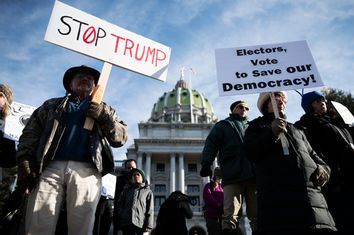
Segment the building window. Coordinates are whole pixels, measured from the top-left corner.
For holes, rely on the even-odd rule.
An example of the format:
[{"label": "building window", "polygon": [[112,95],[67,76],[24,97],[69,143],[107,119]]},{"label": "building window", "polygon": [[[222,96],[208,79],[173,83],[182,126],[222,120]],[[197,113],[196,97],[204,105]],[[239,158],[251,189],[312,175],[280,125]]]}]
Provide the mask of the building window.
[{"label": "building window", "polygon": [[187,185],[187,192],[188,194],[195,193],[199,193],[200,192],[199,187],[199,185]]},{"label": "building window", "polygon": [[156,166],[156,172],[165,172],[165,164],[163,163],[157,163]]},{"label": "building window", "polygon": [[195,163],[191,164],[188,164],[188,172],[197,172],[197,164],[193,164]]},{"label": "building window", "polygon": [[160,208],[162,204],[166,199],[166,197],[164,196],[154,196],[154,209],[155,211],[159,211]]},{"label": "building window", "polygon": [[198,196],[189,196],[192,207],[192,211],[195,212],[199,212],[201,211],[200,204],[200,197]]},{"label": "building window", "polygon": [[157,184],[156,183],[154,192],[157,193],[162,193],[166,192],[166,185],[162,184]]}]

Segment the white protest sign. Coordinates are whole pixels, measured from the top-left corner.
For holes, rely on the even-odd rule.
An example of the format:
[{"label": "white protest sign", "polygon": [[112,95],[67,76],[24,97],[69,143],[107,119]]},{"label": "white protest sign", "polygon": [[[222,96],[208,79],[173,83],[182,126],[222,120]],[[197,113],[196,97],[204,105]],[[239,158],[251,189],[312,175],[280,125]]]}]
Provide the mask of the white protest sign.
[{"label": "white protest sign", "polygon": [[354,117],[353,115],[347,107],[338,102],[332,101],[331,102],[338,113],[342,118],[344,122],[345,123],[351,126],[353,126],[354,124]]},{"label": "white protest sign", "polygon": [[167,74],[170,57],[171,48],[112,24],[65,4],[59,1],[55,1],[54,7],[52,13],[45,36],[45,40],[58,45],[124,68],[136,72],[162,81],[166,81]]},{"label": "white protest sign", "polygon": [[20,136],[21,136],[23,128],[24,128],[28,121],[28,120],[35,109],[35,107],[24,104],[19,103],[14,101],[11,105],[11,115],[10,115],[6,118],[4,132],[4,137],[10,139],[17,141],[18,141]]},{"label": "white protest sign", "polygon": [[113,199],[115,194],[116,180],[117,177],[114,175],[109,173],[102,177],[102,181],[101,194],[102,196],[109,197]]},{"label": "white protest sign", "polygon": [[247,94],[285,90],[290,90],[306,88],[324,86],[306,41],[295,41],[276,44],[263,45],[233,48],[216,49],[215,53],[219,96]]}]

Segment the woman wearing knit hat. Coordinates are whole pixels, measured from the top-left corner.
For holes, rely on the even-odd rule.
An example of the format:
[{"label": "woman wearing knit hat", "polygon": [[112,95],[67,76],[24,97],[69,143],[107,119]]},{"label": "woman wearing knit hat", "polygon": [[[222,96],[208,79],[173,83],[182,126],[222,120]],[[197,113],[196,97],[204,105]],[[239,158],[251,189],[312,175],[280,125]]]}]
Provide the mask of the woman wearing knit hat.
[{"label": "woman wearing knit hat", "polygon": [[153,193],[147,183],[145,174],[142,169],[135,168],[131,170],[132,178],[131,183],[125,188],[121,194],[117,205],[118,207],[118,218],[115,218],[119,227],[123,231],[123,235],[143,235],[143,233],[151,231],[153,227],[154,215],[154,204]]},{"label": "woman wearing knit hat", "polygon": [[[294,235],[302,234],[311,235],[330,234],[336,230],[335,225],[324,198],[320,190],[328,180],[329,176],[329,167],[319,157],[313,150],[302,132],[286,121],[285,111],[287,100],[286,92],[274,92],[276,105],[279,112],[279,118],[275,118],[274,112],[270,97],[272,93],[260,93],[257,105],[263,116],[252,120],[246,130],[245,137],[245,146],[247,155],[255,164],[257,184],[258,227],[257,232],[262,235]],[[282,132],[285,136],[286,144],[289,150],[289,155],[284,155],[279,137]]]},{"label": "woman wearing knit hat", "polygon": [[303,94],[301,104],[305,113],[296,124],[303,129],[309,142],[316,152],[320,154],[323,160],[328,164],[331,169],[331,176],[327,185],[325,185],[322,191],[327,201],[329,209],[337,226],[339,234],[352,234],[352,225],[354,221],[354,214],[345,212],[354,210],[354,204],[353,200],[354,194],[353,184],[354,180],[354,149],[353,140],[347,129],[331,118],[328,114],[325,96],[316,91],[313,91]]}]

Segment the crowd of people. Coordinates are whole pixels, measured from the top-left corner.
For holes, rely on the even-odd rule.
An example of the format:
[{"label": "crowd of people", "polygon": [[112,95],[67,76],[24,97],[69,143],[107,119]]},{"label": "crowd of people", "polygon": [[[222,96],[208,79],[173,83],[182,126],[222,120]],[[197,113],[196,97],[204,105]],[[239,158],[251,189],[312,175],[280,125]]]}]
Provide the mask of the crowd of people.
[{"label": "crowd of people", "polygon": [[[164,228],[169,228],[168,221],[163,221],[160,216],[155,228],[154,223],[154,204],[153,193],[149,186],[143,169],[138,169],[134,159],[129,159],[124,162],[124,169],[116,172],[111,147],[121,147],[126,143],[128,135],[127,125],[117,114],[114,108],[104,102],[98,102],[90,101],[97,87],[100,72],[93,68],[85,66],[77,66],[68,69],[63,75],[63,85],[66,91],[65,96],[49,99],[34,111],[24,128],[17,145],[15,141],[4,137],[4,129],[6,118],[10,115],[13,98],[12,88],[5,84],[0,84],[0,117],[1,123],[0,153],[1,169],[17,168],[17,172],[13,174],[2,173],[12,179],[2,178],[1,187],[6,189],[4,197],[2,201],[14,203],[14,206],[1,205],[1,222],[0,226],[1,234],[62,235],[68,234],[83,235],[93,234],[98,235],[108,235],[113,224],[113,234],[132,235],[141,235],[147,232],[165,234]],[[181,192],[173,192],[161,208],[169,208],[168,214],[174,210],[180,226],[184,224],[183,231],[187,231],[185,219],[194,216],[190,206],[190,198]],[[86,118],[91,118],[94,122],[92,129],[85,127]]]},{"label": "crowd of people", "polygon": [[[224,195],[223,200],[219,198],[219,203],[223,203],[223,210],[217,221],[223,221],[216,226],[221,227],[221,232],[216,232],[210,228],[210,215],[205,213],[206,221],[209,234],[241,234],[239,220],[241,215],[240,204],[244,203],[246,207],[246,214],[250,221],[250,226],[253,234],[262,235],[300,234],[311,235],[328,235],[333,234],[348,235],[352,233],[351,225],[354,221],[352,213],[354,188],[351,184],[353,177],[351,170],[354,166],[354,149],[352,131],[341,119],[337,112],[329,112],[326,99],[321,93],[314,91],[303,94],[301,104],[305,114],[294,124],[287,122],[285,110],[288,98],[285,91],[260,93],[257,102],[257,106],[262,116],[248,122],[241,123],[246,117],[244,113],[249,110],[245,101],[234,102],[230,108],[231,112],[229,117],[215,124],[206,140],[202,156],[200,176],[204,177],[211,176],[211,168],[216,157],[221,170],[222,186]],[[213,177],[214,192],[207,184],[204,191],[211,195],[217,191]],[[228,188],[230,181],[230,174],[234,174],[233,191]],[[205,195],[205,204],[210,206],[216,203],[210,201]],[[237,114],[238,120],[233,118]]]},{"label": "crowd of people", "polygon": [[[208,235],[237,235],[244,234],[240,221],[242,217],[247,217],[253,235],[328,235],[333,234],[346,235],[351,234],[351,225],[354,221],[353,186],[354,148],[352,132],[339,118],[328,111],[325,97],[316,91],[303,94],[301,105],[305,113],[295,124],[286,121],[287,94],[283,91],[260,93],[256,104],[262,116],[249,121],[247,115],[249,107],[245,101],[239,100],[231,104],[229,117],[216,123],[207,136],[202,153],[200,176],[211,179],[203,188],[203,211]],[[96,89],[100,74],[96,69],[85,66],[77,66],[68,69],[63,75],[63,84],[66,92],[65,96],[49,99],[34,111],[24,129],[18,143],[3,136],[3,129],[0,130],[0,161],[2,169],[11,169],[17,166],[17,178],[3,179],[1,187],[8,189],[5,197],[9,200],[14,189],[26,195],[20,229],[22,234],[45,235],[52,234],[107,235],[113,225],[113,235],[140,235],[147,233],[158,235],[171,234],[188,235],[186,220],[193,217],[190,197],[180,191],[172,192],[161,206],[154,225],[154,197],[143,169],[138,168],[135,159],[127,159],[118,174],[115,170],[112,147],[120,147],[126,143],[128,136],[127,126],[110,105],[104,102],[95,102],[90,100]],[[7,84],[0,84],[0,127],[4,126],[13,98],[12,90]],[[85,129],[84,124],[88,117],[94,121],[93,129]],[[2,218],[7,211],[2,205]],[[115,180],[105,185],[107,178]]]}]

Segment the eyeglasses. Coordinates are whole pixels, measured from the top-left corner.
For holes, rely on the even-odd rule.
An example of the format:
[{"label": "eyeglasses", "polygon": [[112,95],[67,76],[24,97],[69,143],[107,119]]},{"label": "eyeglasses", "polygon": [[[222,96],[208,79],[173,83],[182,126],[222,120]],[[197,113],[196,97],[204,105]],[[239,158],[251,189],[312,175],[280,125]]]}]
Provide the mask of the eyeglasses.
[{"label": "eyeglasses", "polygon": [[240,105],[236,108],[238,108],[243,110],[244,109],[248,111],[250,109],[246,106]]}]

